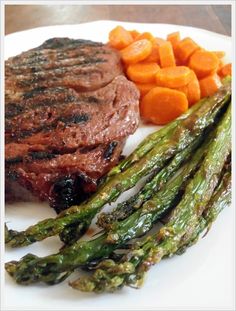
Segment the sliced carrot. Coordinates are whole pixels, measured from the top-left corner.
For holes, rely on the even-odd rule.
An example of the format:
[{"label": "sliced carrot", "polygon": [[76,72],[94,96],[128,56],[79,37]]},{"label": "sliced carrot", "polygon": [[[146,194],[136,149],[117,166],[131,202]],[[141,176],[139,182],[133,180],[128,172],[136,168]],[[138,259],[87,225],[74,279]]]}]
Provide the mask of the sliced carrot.
[{"label": "sliced carrot", "polygon": [[176,88],[181,87],[188,84],[190,82],[191,78],[191,71],[188,67],[182,66],[177,66],[175,67],[171,67],[163,68],[158,71],[156,75],[156,81],[158,86],[160,86],[172,88]]},{"label": "sliced carrot", "polygon": [[145,119],[159,125],[163,125],[173,120],[179,116],[188,109],[188,102],[185,94],[179,91],[170,89],[169,88],[155,87],[148,92],[141,100],[140,108],[141,116]]},{"label": "sliced carrot", "polygon": [[223,58],[225,56],[225,52],[223,51],[212,51],[212,53],[216,55],[219,59]]},{"label": "sliced carrot", "polygon": [[174,52],[175,52],[177,46],[180,40],[180,33],[178,32],[174,32],[167,35],[167,41],[169,41],[172,45]]},{"label": "sliced carrot", "polygon": [[193,41],[190,37],[186,37],[180,41],[179,42],[176,47],[175,51],[175,55],[183,65],[186,65],[190,57],[199,47],[197,43]]},{"label": "sliced carrot", "polygon": [[219,65],[218,63],[217,73],[220,75],[219,73],[221,69],[224,65],[223,61],[221,60],[223,59],[219,59]]},{"label": "sliced carrot", "polygon": [[145,39],[143,39],[134,42],[121,51],[121,57],[123,61],[129,64],[131,64],[139,62],[143,60],[149,56],[152,50],[152,44],[149,40]]},{"label": "sliced carrot", "polygon": [[134,40],[141,34],[136,30],[132,30],[130,31],[129,32]]},{"label": "sliced carrot", "polygon": [[161,38],[157,37],[156,38],[155,36],[154,41],[158,46],[160,46],[165,43],[167,42],[167,41]]},{"label": "sliced carrot", "polygon": [[217,73],[219,74],[219,76],[223,78],[224,77],[230,75],[231,77],[232,73],[232,65],[233,64],[229,63],[225,65],[224,65],[219,69]]},{"label": "sliced carrot", "polygon": [[220,79],[218,75],[216,74],[212,74],[214,75],[210,75],[200,80],[199,81],[201,93],[201,97],[211,96],[220,88],[222,84]]},{"label": "sliced carrot", "polygon": [[155,42],[152,42],[152,50],[150,54],[145,60],[145,62],[155,62],[159,63],[160,60],[159,47]]},{"label": "sliced carrot", "polygon": [[212,74],[213,72],[217,70],[219,64],[219,60],[217,56],[213,53],[208,51],[203,50],[199,50],[199,51],[194,52],[189,61],[189,66],[196,74],[199,79],[201,79],[207,76]]},{"label": "sliced carrot", "polygon": [[146,39],[150,41],[153,41],[155,39],[153,35],[149,32],[144,32],[140,34],[138,35],[140,36],[137,36],[136,40],[139,40]]},{"label": "sliced carrot", "polygon": [[133,38],[129,31],[128,31],[121,26],[117,26],[117,27],[110,31],[109,36],[109,42],[111,46],[117,49],[122,49],[126,47],[132,43],[133,42]]},{"label": "sliced carrot", "polygon": [[141,97],[142,97],[148,93],[152,88],[156,87],[156,84],[154,83],[144,83],[146,84],[140,83],[136,83],[136,85],[140,92]]},{"label": "sliced carrot", "polygon": [[147,83],[154,82],[155,80],[155,76],[157,72],[160,68],[157,64],[158,63],[136,63],[138,64],[133,64],[128,66],[127,73],[128,77],[133,81],[143,83]]},{"label": "sliced carrot", "polygon": [[186,95],[188,100],[189,106],[190,107],[200,100],[201,96],[200,87],[199,82],[194,71],[191,71],[191,78],[190,82],[186,85],[179,88],[176,90],[182,91]]},{"label": "sliced carrot", "polygon": [[182,66],[182,62],[175,56],[176,67],[177,66]]},{"label": "sliced carrot", "polygon": [[160,64],[162,68],[168,67],[172,67],[175,66],[175,59],[173,50],[172,46],[170,42],[168,42],[161,44],[159,48],[160,60]]}]

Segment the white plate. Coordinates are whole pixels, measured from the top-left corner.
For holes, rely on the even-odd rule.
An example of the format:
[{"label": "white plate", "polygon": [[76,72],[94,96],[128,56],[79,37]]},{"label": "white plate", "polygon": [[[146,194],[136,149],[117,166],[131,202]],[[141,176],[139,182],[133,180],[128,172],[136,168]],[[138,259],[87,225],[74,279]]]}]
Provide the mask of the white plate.
[{"label": "white plate", "polygon": [[[229,208],[223,211],[207,236],[181,256],[176,256],[168,260],[164,260],[149,271],[143,288],[139,290],[126,288],[113,294],[105,294],[99,295],[82,293],[72,289],[67,285],[67,281],[55,286],[34,285],[25,287],[18,285],[7,275],[5,290],[5,306],[7,310],[134,310],[140,310],[201,309],[207,310],[209,309],[232,310],[234,302],[234,275],[233,271],[234,257],[234,210]],[[139,24],[108,21],[100,21],[85,24],[46,27],[15,33],[5,37],[5,58],[12,56],[39,45],[45,40],[52,37],[63,37],[80,38],[106,42],[108,37],[108,33],[116,24],[121,24],[128,29],[136,29],[140,31],[149,31],[157,36],[165,38],[167,34],[179,30],[182,37],[190,36],[203,47],[210,50],[224,50],[226,54],[225,61],[230,61],[232,53],[231,38],[215,33],[195,28],[163,24]],[[36,204],[29,203],[6,206],[6,220],[10,228],[21,230],[41,219],[55,215],[52,209],[45,204]],[[19,259],[28,252],[43,256],[57,251],[60,245],[59,240],[54,237],[24,248],[7,250],[5,256],[6,261]],[[155,126],[141,126],[132,137],[128,138],[125,150],[126,155],[132,151],[138,143],[149,133],[155,130]],[[74,274],[70,279],[76,279]]]}]

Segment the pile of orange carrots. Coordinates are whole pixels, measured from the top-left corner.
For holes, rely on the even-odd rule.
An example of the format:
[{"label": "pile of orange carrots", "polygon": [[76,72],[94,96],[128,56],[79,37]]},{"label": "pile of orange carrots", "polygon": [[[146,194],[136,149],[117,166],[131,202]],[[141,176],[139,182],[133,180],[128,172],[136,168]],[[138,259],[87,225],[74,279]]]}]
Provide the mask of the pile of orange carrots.
[{"label": "pile of orange carrots", "polygon": [[118,26],[109,32],[109,45],[120,51],[122,61],[128,78],[134,82],[140,91],[141,96],[140,107],[141,118],[156,124],[163,125],[173,120],[184,112],[203,97],[211,96],[218,90],[221,85],[221,79],[226,76],[231,74],[231,64],[223,64],[222,59],[225,54],[223,51],[208,51],[199,46],[196,42],[189,37],[181,39],[179,32],[175,32],[168,35],[166,39],[154,37],[150,32],[139,33],[137,30],[129,31],[120,26]]}]

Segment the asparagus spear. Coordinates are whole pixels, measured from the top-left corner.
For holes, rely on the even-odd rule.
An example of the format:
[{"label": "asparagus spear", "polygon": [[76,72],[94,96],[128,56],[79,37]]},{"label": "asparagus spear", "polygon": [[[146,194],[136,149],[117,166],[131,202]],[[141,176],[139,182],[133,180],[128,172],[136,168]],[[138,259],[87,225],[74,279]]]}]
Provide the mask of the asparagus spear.
[{"label": "asparagus spear", "polygon": [[42,221],[21,232],[6,229],[6,242],[13,247],[27,245],[46,238],[61,233],[67,226],[77,226],[82,233],[89,225],[94,216],[100,211],[105,204],[116,200],[121,193],[131,188],[144,176],[148,174],[153,170],[161,169],[171,157],[187,147],[194,139],[202,134],[205,128],[213,124],[220,111],[227,103],[230,97],[231,91],[230,82],[227,82],[219,91],[217,94],[210,98],[187,118],[180,121],[176,128],[172,129],[161,141],[161,142],[152,149],[143,157],[126,170],[115,176],[103,184],[96,194],[83,204],[73,206],[62,212],[55,218],[50,218]]},{"label": "asparagus spear", "polygon": [[[115,222],[123,220],[128,217],[138,209],[142,206],[141,205],[152,197],[154,192],[158,191],[162,185],[164,185],[177,169],[182,161],[182,157],[186,157],[185,161],[189,159],[187,156],[192,147],[191,148],[191,144],[188,148],[176,155],[169,165],[165,167],[147,183],[144,186],[138,193],[131,197],[127,200],[123,202],[118,204],[116,208],[109,213],[102,213],[98,215],[97,224],[102,228],[109,230],[113,227]],[[198,152],[197,154],[204,149],[204,145]],[[158,192],[158,200],[161,199]],[[212,135],[208,135],[209,140]],[[195,144],[199,144],[198,140]],[[174,183],[172,181],[171,185]]]},{"label": "asparagus spear", "polygon": [[[197,226],[203,212],[211,198],[215,188],[218,183],[223,166],[226,159],[230,152],[231,144],[231,124],[230,107],[228,110],[217,129],[217,135],[210,144],[206,156],[194,177],[189,183],[185,189],[185,193],[181,201],[173,211],[170,220],[158,233],[148,237],[132,251],[125,255],[123,259],[120,263],[116,263],[112,260],[105,260],[100,263],[92,276],[87,278],[82,278],[69,284],[74,288],[84,291],[92,291],[96,292],[107,291],[113,291],[126,285],[141,286],[145,272],[153,265],[158,262],[165,256],[174,254],[178,250],[182,237],[193,227]],[[213,202],[218,198],[219,194],[213,196]],[[219,206],[218,200],[216,205]],[[214,215],[217,214],[210,212]]]},{"label": "asparagus spear", "polygon": [[204,236],[209,231],[212,224],[216,219],[220,212],[225,208],[231,205],[231,171],[225,172],[221,181],[219,185],[216,189],[212,197],[203,213],[198,222],[196,226],[192,231],[190,235],[188,234],[186,239],[182,242],[180,247],[176,253],[181,254],[186,251],[186,249],[196,243],[203,231],[207,229],[207,231]]},{"label": "asparagus spear", "polygon": [[[191,156],[192,152],[199,146],[202,141],[202,137],[199,137],[185,149],[174,157],[167,166],[166,165],[163,169],[153,176],[151,180],[145,184],[143,188],[136,194],[127,200],[122,203],[123,208],[122,213],[123,219],[124,219],[131,215],[135,211],[140,208],[142,204],[154,195],[171,177],[178,170],[182,163],[187,161]],[[77,226],[73,227],[69,227],[64,230],[60,236],[61,240],[68,245],[72,244],[78,240],[77,230]],[[108,224],[103,222],[103,216],[98,219],[99,226],[107,230],[111,230],[111,218]],[[108,215],[104,215],[105,217]]]},{"label": "asparagus spear", "polygon": [[[127,241],[148,231],[151,227],[153,222],[159,218],[168,210],[178,194],[184,182],[196,171],[206,152],[209,142],[207,141],[199,148],[193,156],[190,162],[183,167],[178,175],[167,183],[153,198],[148,206],[148,201],[144,204],[144,208],[139,209],[132,215],[118,224],[112,231],[106,232],[94,240],[83,242],[78,241],[73,245],[62,250],[57,254],[42,258],[34,257],[30,254],[23,258],[18,262],[11,262],[6,265],[7,271],[20,283],[27,283],[41,281],[53,283],[54,281],[58,284],[62,272],[71,271],[79,266],[84,265],[93,260],[109,256],[114,250]],[[194,149],[199,141],[199,139],[182,152],[182,163],[188,153],[189,155]],[[50,269],[53,261],[53,270]],[[180,162],[180,155],[177,160]],[[156,206],[154,209],[154,199]],[[119,238],[114,240],[115,236]]]},{"label": "asparagus spear", "polygon": [[[123,171],[132,165],[132,164],[137,162],[146,154],[157,144],[174,128],[181,124],[182,120],[186,119],[203,105],[207,103],[209,99],[208,98],[204,98],[190,108],[187,112],[176,119],[163,128],[147,136],[138,146],[131,155],[126,158],[122,161],[116,166],[108,173],[108,178],[114,175],[116,175]],[[230,77],[226,77],[223,81],[224,86],[232,82]],[[217,98],[220,94],[215,94],[215,100],[219,100]]]}]

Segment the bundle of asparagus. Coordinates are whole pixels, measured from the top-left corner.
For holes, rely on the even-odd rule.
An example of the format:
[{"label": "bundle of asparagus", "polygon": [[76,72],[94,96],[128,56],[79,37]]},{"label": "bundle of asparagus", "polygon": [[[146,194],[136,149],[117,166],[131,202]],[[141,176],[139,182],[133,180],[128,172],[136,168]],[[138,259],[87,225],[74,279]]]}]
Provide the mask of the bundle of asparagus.
[{"label": "bundle of asparagus", "polygon": [[[144,274],[150,266],[158,262],[165,256],[169,256],[175,253],[181,248],[190,245],[196,241],[203,230],[211,224],[217,215],[224,207],[229,205],[231,200],[231,181],[229,169],[221,175],[226,160],[230,153],[231,143],[231,128],[230,107],[220,124],[217,128],[214,137],[208,147],[206,155],[201,164],[199,169],[186,187],[185,192],[180,202],[173,211],[167,224],[154,234],[147,237],[144,241],[135,244],[133,249],[118,262],[109,259],[100,262],[97,267],[95,272],[92,277],[82,278],[69,284],[73,287],[85,291],[93,291],[97,292],[106,291],[113,291],[125,285],[129,285],[139,287],[142,283]],[[187,240],[184,235],[188,236]]]},{"label": "bundle of asparagus", "polygon": [[[46,257],[40,258],[31,254],[26,255],[19,262],[13,261],[6,264],[6,269],[17,282],[26,284],[43,281],[51,285],[62,281],[78,267],[90,267],[92,262],[102,260],[97,266],[95,274],[90,279],[81,279],[70,284],[75,288],[92,291],[114,290],[125,285],[137,284],[142,278],[146,267],[165,256],[182,251],[192,244],[220,211],[225,206],[229,204],[230,190],[229,183],[230,179],[229,166],[223,169],[231,148],[230,131],[231,126],[230,107],[225,114],[225,109],[228,105],[231,93],[230,80],[226,79],[221,90],[211,98],[207,98],[195,105],[184,115],[159,131],[150,135],[139,145],[135,151],[108,174],[107,179],[96,194],[85,203],[79,206],[74,206],[63,212],[57,218],[45,220],[21,232],[6,229],[6,242],[13,247],[26,245],[53,235],[58,234],[67,245],[57,253]],[[131,188],[144,176],[151,173],[151,177],[138,193],[120,205],[111,214],[102,214],[98,220],[98,224],[104,229],[98,237],[89,241],[77,241],[81,234],[89,225],[92,219],[101,209],[105,204],[113,201],[123,192]],[[117,261],[112,260],[115,250],[127,247],[127,242],[148,232],[156,222],[171,211],[167,224],[153,236],[149,237],[142,242],[133,244],[133,249]]]}]

